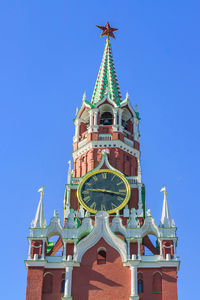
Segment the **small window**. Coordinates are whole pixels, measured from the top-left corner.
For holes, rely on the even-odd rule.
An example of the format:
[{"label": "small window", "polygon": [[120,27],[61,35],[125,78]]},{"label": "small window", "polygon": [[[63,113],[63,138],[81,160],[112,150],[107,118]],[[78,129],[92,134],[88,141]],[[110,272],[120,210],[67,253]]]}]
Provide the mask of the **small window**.
[{"label": "small window", "polygon": [[143,281],[144,280],[140,279],[138,281],[138,293],[143,293]]},{"label": "small window", "polygon": [[126,156],[126,161],[129,161],[129,156]]},{"label": "small window", "polygon": [[61,293],[64,293],[65,287],[65,273],[62,274],[61,288]]},{"label": "small window", "polygon": [[106,262],[106,251],[104,250],[99,250],[97,256],[97,264],[105,264]]},{"label": "small window", "polygon": [[83,157],[82,160],[83,163],[85,161],[85,157]]}]

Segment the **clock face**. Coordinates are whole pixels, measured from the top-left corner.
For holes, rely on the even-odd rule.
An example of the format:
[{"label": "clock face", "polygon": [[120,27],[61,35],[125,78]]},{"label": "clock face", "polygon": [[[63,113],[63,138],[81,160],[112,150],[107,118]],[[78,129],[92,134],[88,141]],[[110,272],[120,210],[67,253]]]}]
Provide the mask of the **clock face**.
[{"label": "clock face", "polygon": [[96,213],[98,211],[106,211],[110,214],[122,209],[127,203],[129,199],[130,195],[130,186],[128,182],[124,176],[117,172],[110,170],[104,169],[100,169],[102,170],[94,171],[85,176],[81,182],[77,190],[79,202],[84,208],[92,213]]}]

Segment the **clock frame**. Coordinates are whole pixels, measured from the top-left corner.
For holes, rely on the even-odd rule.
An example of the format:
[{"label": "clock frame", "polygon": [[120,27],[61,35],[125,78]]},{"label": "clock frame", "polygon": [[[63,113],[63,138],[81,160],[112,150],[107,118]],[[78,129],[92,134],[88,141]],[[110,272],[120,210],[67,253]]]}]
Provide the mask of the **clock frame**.
[{"label": "clock frame", "polygon": [[[92,171],[85,176],[81,181],[78,187],[77,191],[77,195],[79,202],[83,208],[94,214],[101,210],[104,210],[111,214],[115,213],[117,210],[121,210],[128,202],[130,197],[131,191],[130,186],[126,178],[119,172],[108,169],[99,169],[101,170]],[[104,209],[100,209],[96,208],[96,204],[101,205]],[[111,182],[113,177],[113,183],[108,182],[109,177]],[[121,191],[119,185],[124,188]],[[103,200],[106,205],[102,204]],[[98,188],[98,180],[100,185]],[[83,193],[85,195],[83,198]],[[102,203],[99,203],[100,200]],[[105,174],[109,174],[108,176]],[[115,202],[113,205],[113,201]]]}]

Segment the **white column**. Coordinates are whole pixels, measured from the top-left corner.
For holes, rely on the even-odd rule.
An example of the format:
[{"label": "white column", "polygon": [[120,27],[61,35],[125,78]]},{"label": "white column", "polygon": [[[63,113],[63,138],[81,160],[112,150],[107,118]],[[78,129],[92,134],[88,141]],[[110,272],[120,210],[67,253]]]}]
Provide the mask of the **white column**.
[{"label": "white column", "polygon": [[63,260],[66,260],[66,241],[64,241],[64,245],[63,254]]},{"label": "white column", "polygon": [[93,111],[92,108],[89,112],[90,118],[90,127],[94,126],[93,125]]},{"label": "white column", "polygon": [[176,259],[176,242],[177,241],[173,240],[173,244],[174,256],[173,258]]},{"label": "white column", "polygon": [[96,132],[98,131],[98,126],[97,122],[98,118],[98,110],[96,109],[94,109],[94,129],[93,127],[95,133]]},{"label": "white column", "polygon": [[75,121],[75,131],[74,142],[78,142],[79,140],[79,128],[80,120],[78,119],[76,120]]},{"label": "white column", "polygon": [[127,258],[129,261],[130,257],[130,241],[131,240],[127,239]]},{"label": "white column", "polygon": [[72,277],[72,271],[73,267],[71,266],[67,266],[69,267],[66,267],[65,279],[65,283],[64,298],[68,299],[66,298],[71,297],[71,293]]},{"label": "white column", "polygon": [[162,243],[162,239],[160,242],[160,255],[163,259],[163,252]]},{"label": "white column", "polygon": [[28,255],[28,260],[32,259],[31,258],[31,240],[29,240],[29,244]]},{"label": "white column", "polygon": [[43,240],[42,243],[42,252],[41,259],[44,260],[44,256],[45,246],[45,240]]},{"label": "white column", "polygon": [[138,259],[141,259],[141,241],[142,240],[138,239]]},{"label": "white column", "polygon": [[122,109],[119,109],[119,126],[122,126]]},{"label": "white column", "polygon": [[138,187],[139,193],[139,203],[143,202],[142,201],[142,186],[140,183]]},{"label": "white column", "polygon": [[130,299],[139,299],[138,294],[138,290],[137,286],[138,288],[137,279],[137,266],[130,266],[131,274],[131,294]]},{"label": "white column", "polygon": [[96,108],[94,111],[94,126],[97,126],[97,121],[98,117],[97,119],[98,115],[98,111]]}]

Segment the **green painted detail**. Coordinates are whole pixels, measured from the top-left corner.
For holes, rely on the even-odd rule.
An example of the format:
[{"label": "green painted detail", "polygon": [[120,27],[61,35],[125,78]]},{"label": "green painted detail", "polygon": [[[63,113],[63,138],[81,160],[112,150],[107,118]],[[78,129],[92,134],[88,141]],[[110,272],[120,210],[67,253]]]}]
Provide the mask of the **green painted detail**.
[{"label": "green painted detail", "polygon": [[142,190],[142,199],[143,207],[144,219],[146,216],[146,196],[145,187],[143,183]]},{"label": "green painted detail", "polygon": [[139,112],[136,111],[135,114],[136,112],[136,116],[138,119],[138,120],[142,119],[139,117]]},{"label": "green painted detail", "polygon": [[54,246],[54,242],[53,241],[49,241],[47,247],[47,253],[49,253],[53,247]]},{"label": "green painted detail", "polygon": [[95,104],[103,99],[107,92],[110,97],[110,99],[116,103],[119,106],[122,101],[121,95],[118,82],[114,65],[112,53],[111,46],[109,41],[107,41],[105,47],[103,55],[103,57],[98,75],[93,94],[92,98],[91,103]]},{"label": "green painted detail", "polygon": [[85,100],[85,103],[91,107],[91,108],[95,108],[94,107],[93,103],[89,102],[90,101]]}]

